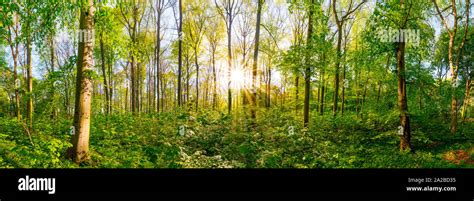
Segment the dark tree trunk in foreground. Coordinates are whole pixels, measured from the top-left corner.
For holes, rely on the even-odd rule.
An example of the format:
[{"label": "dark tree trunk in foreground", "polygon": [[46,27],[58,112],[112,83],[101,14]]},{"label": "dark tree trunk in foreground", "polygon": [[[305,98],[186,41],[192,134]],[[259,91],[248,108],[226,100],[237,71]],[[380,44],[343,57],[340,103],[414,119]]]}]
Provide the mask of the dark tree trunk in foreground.
[{"label": "dark tree trunk in foreground", "polygon": [[94,25],[93,17],[94,13],[93,0],[88,0],[86,7],[81,8],[80,23],[80,29],[84,35],[79,37],[78,52],[76,87],[76,91],[75,112],[74,119],[75,135],[72,136],[72,141],[73,147],[68,150],[68,157],[74,160],[74,162],[79,163],[90,159],[89,152],[89,141],[91,114],[91,107],[93,87],[92,78],[91,79],[93,68],[93,51],[94,47],[92,38],[90,38]]},{"label": "dark tree trunk in foreground", "polygon": [[[306,61],[305,77],[304,106],[304,126],[307,127],[309,126],[309,110],[310,94],[311,86],[310,88],[311,69],[310,65],[311,65],[310,61],[309,61],[311,46],[312,43],[311,38],[313,30],[312,21],[313,13],[313,7],[314,6],[310,5],[309,11],[308,22],[307,44]],[[314,0],[312,0],[311,3],[312,4],[314,4]]]},{"label": "dark tree trunk in foreground", "polygon": [[257,94],[257,84],[256,86],[258,60],[259,46],[260,26],[261,15],[262,5],[264,0],[258,0],[257,17],[256,25],[255,40],[255,44],[254,59],[252,71],[252,95],[251,102],[252,100],[251,113],[251,117],[254,123],[256,119],[256,111],[257,103],[256,105],[257,99],[256,100]]}]

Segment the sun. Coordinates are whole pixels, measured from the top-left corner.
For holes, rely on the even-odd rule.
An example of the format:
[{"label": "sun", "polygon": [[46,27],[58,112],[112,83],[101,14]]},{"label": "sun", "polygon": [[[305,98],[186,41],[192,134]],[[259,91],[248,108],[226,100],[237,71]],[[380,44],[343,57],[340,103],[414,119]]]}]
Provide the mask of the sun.
[{"label": "sun", "polygon": [[239,89],[243,87],[246,83],[245,75],[244,71],[240,68],[234,68],[231,73],[231,77],[232,87],[235,89]]},{"label": "sun", "polygon": [[251,74],[250,70],[251,69],[247,70],[237,62],[235,64],[231,70],[230,69],[230,75],[227,63],[223,60],[219,60],[218,62],[217,60],[217,78],[218,86],[223,94],[224,93],[228,90],[229,82],[230,80],[230,89],[235,90],[240,90],[248,87],[251,86]]}]

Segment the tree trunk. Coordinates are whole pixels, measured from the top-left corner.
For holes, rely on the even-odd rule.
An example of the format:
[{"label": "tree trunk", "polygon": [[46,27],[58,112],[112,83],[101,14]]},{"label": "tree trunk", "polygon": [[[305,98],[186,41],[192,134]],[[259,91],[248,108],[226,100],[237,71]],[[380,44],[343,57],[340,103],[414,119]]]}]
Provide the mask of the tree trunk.
[{"label": "tree trunk", "polygon": [[[77,72],[76,81],[76,90],[75,113],[74,117],[75,135],[72,136],[72,143],[73,147],[68,150],[68,156],[76,163],[80,163],[86,160],[90,159],[89,152],[89,138],[91,114],[91,107],[93,87],[91,73],[93,70],[93,48],[94,48],[92,40],[79,41],[78,50]],[[80,23],[80,30],[83,30],[87,33],[91,33],[94,27],[94,13],[93,0],[88,0],[87,8],[81,8]]]},{"label": "tree trunk", "polygon": [[271,77],[272,79],[271,74],[271,60],[270,58],[267,69],[268,78],[266,86],[266,108],[270,108],[271,100]]},{"label": "tree trunk", "polygon": [[20,81],[18,77],[17,69],[18,65],[18,59],[17,61],[18,55],[18,44],[13,44],[13,41],[11,41],[10,47],[12,55],[13,61],[13,68],[14,66],[13,73],[14,78],[15,94],[15,111],[18,121],[21,121],[21,117],[20,102],[19,92],[20,86],[17,85],[17,81],[19,83]]},{"label": "tree trunk", "polygon": [[298,107],[299,89],[299,75],[296,75],[295,80],[295,91],[296,89],[295,94],[295,112],[297,113],[299,108]]},{"label": "tree trunk", "polygon": [[[309,110],[310,94],[311,86],[310,88],[311,69],[310,64],[311,66],[310,59],[310,53],[312,42],[311,38],[313,30],[312,21],[313,14],[314,12],[312,6],[311,6],[309,10],[308,23],[307,44],[306,60],[305,77],[305,88],[304,95],[305,93],[304,106],[304,127],[309,127]],[[312,0],[311,3],[314,4],[314,0]]]},{"label": "tree trunk", "polygon": [[178,59],[178,86],[177,98],[178,106],[181,107],[182,105],[182,88],[181,84],[182,76],[182,43],[183,39],[182,30],[182,0],[179,0],[179,16],[178,35]]},{"label": "tree trunk", "polygon": [[259,49],[260,28],[262,5],[264,0],[258,0],[257,11],[256,29],[255,34],[255,44],[254,55],[253,60],[254,60],[253,64],[252,73],[252,83],[251,112],[252,124],[254,125],[256,118],[257,98],[256,100],[257,94],[257,84],[256,86],[257,78],[258,57]]},{"label": "tree trunk", "polygon": [[398,84],[398,102],[400,114],[400,121],[402,132],[403,133],[400,137],[400,150],[407,150],[412,151],[411,138],[410,123],[408,111],[407,98],[406,90],[405,67],[405,63],[404,59],[405,53],[405,42],[399,42],[396,50],[397,62],[397,66],[398,72],[397,70]]},{"label": "tree trunk", "polygon": [[324,113],[324,108],[325,92],[325,73],[324,68],[321,73],[321,84],[320,103],[319,114],[322,116]]},{"label": "tree trunk", "polygon": [[31,37],[27,36],[26,48],[27,50],[27,91],[28,97],[27,110],[28,127],[30,132],[31,132],[33,127],[33,110],[34,112],[33,105],[33,94],[32,89],[33,91],[32,64],[32,56]]},{"label": "tree trunk", "polygon": [[463,106],[461,114],[462,116],[462,120],[465,121],[467,114],[466,116],[468,106],[469,106],[471,96],[470,98],[470,96],[471,90],[470,92],[471,86],[471,78],[470,80],[468,76],[466,79],[466,83],[465,94],[464,99]]},{"label": "tree trunk", "polygon": [[153,97],[155,100],[155,93],[156,95],[156,111],[160,113],[160,85],[161,73],[160,75],[161,55],[161,19],[162,11],[161,4],[162,0],[158,0],[157,3],[157,22],[156,27],[157,25],[156,34],[157,39],[156,44],[156,65],[154,93]]},{"label": "tree trunk", "polygon": [[335,75],[334,82],[335,90],[333,100],[333,115],[336,116],[338,107],[338,103],[339,87],[339,72],[341,56],[341,52],[342,34],[342,25],[340,24],[337,25],[338,31],[337,51],[336,65],[335,68]]},{"label": "tree trunk", "polygon": [[[50,38],[50,55],[51,69],[51,73],[54,73],[55,69],[54,66],[55,60],[54,35],[55,34],[51,33]],[[55,90],[54,81],[53,83],[50,90],[52,104],[54,104],[53,102],[54,100],[55,94]],[[57,113],[57,109],[56,107],[52,107],[51,116],[52,119],[56,119]]]},{"label": "tree trunk", "polygon": [[344,114],[345,102],[345,91],[346,87],[345,83],[347,82],[346,79],[346,70],[345,65],[344,63],[343,70],[343,79],[344,85],[342,87],[342,92],[341,107],[341,116],[345,115]]},{"label": "tree trunk", "polygon": [[228,114],[231,114],[232,106],[232,99],[231,82],[232,62],[232,51],[231,46],[232,42],[231,38],[232,30],[232,17],[229,13],[228,18],[228,24],[227,31],[228,41],[227,39],[228,45],[227,49],[228,51],[228,72],[227,76],[228,80]]},{"label": "tree trunk", "polygon": [[189,62],[189,58],[187,56],[186,59],[186,84],[185,82],[186,98],[185,100],[186,106],[189,102],[189,97],[191,93],[190,92],[189,88],[190,84],[189,83],[190,77],[189,66],[190,66]]},{"label": "tree trunk", "polygon": [[451,99],[451,124],[450,128],[452,134],[456,133],[457,129],[457,99],[456,94],[458,74],[458,68],[454,66],[453,61],[454,36],[453,34],[450,38],[448,52],[448,59],[452,77],[451,84],[452,88]]},{"label": "tree trunk", "polygon": [[212,64],[213,82],[213,109],[216,109],[217,105],[217,77],[216,72],[215,55],[216,51],[214,47],[213,46],[212,53]]},{"label": "tree trunk", "polygon": [[106,104],[105,102],[106,108],[106,114],[109,115],[110,113],[110,102],[109,97],[110,99],[109,92],[109,85],[107,81],[106,71],[105,62],[105,52],[103,40],[103,33],[100,33],[100,46],[101,64],[101,68],[104,81],[104,89],[106,97]]},{"label": "tree trunk", "polygon": [[198,47],[196,46],[194,51],[195,57],[194,56],[196,68],[196,96],[195,107],[196,107],[195,109],[197,113],[199,106],[199,68],[198,57],[198,53],[197,49]]},{"label": "tree trunk", "polygon": [[109,114],[112,114],[113,98],[114,88],[114,84],[112,74],[113,74],[112,65],[112,59],[113,55],[110,55],[109,59],[108,60],[108,69],[109,75],[108,73],[109,79],[108,78],[109,88],[109,110]]}]

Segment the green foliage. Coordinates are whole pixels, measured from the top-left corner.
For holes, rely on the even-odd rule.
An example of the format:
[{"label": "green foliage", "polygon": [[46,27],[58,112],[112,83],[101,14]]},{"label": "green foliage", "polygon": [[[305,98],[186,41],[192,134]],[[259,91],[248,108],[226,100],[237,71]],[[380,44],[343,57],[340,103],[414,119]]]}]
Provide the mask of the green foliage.
[{"label": "green foliage", "polygon": [[[31,145],[26,134],[17,120],[2,118],[0,122],[0,166],[8,168],[22,167],[57,168],[91,167],[98,168],[394,168],[473,167],[467,163],[455,164],[444,159],[445,154],[453,150],[469,150],[473,145],[472,134],[474,127],[468,124],[460,127],[463,134],[456,136],[449,135],[449,129],[422,116],[412,116],[412,129],[415,154],[402,153],[397,149],[399,141],[397,134],[398,115],[395,111],[381,115],[369,112],[363,120],[351,114],[339,117],[313,115],[311,127],[306,130],[290,112],[278,108],[267,111],[259,111],[258,127],[249,133],[243,126],[244,121],[232,127],[235,116],[230,116],[214,111],[203,111],[198,114],[181,111],[135,117],[125,114],[119,114],[107,117],[99,115],[94,116],[91,131],[90,149],[92,158],[91,162],[77,166],[64,158],[65,150],[70,147],[68,129],[73,123],[69,120],[57,120],[56,124],[44,119],[37,121],[32,139],[35,146]],[[179,133],[180,126],[184,126],[184,136]]]}]

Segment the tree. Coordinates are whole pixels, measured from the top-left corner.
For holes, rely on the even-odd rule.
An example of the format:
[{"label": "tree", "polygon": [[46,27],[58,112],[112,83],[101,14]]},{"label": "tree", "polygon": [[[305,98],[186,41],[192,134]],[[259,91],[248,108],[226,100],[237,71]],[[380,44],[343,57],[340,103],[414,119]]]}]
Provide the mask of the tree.
[{"label": "tree", "polygon": [[189,22],[186,27],[189,38],[190,47],[193,49],[194,57],[194,64],[196,68],[196,89],[195,108],[197,112],[199,105],[199,95],[200,95],[199,91],[200,77],[199,78],[200,68],[198,59],[204,34],[206,22],[208,17],[206,13],[206,8],[204,3],[200,1],[194,1],[193,3],[188,5],[188,12],[192,14],[189,15]]},{"label": "tree", "polygon": [[217,77],[216,60],[216,56],[218,48],[219,42],[223,37],[223,35],[221,31],[223,28],[221,21],[214,18],[211,18],[208,23],[209,30],[205,32],[207,39],[209,43],[209,50],[211,55],[212,77],[213,81],[212,88],[213,93],[212,91],[213,96],[212,101],[212,106],[215,110],[218,104],[217,96],[218,98],[217,83]]},{"label": "tree", "polygon": [[[291,26],[292,38],[292,42],[291,42],[294,47],[299,47],[300,45],[301,47],[304,42],[304,36],[307,24],[305,22],[305,10],[300,7],[302,6],[295,3],[294,3],[290,5],[290,16]],[[295,68],[292,73],[295,75],[295,110],[297,113],[299,106],[298,108],[299,100],[298,102],[299,94],[299,85],[300,73],[294,70],[296,70]]]},{"label": "tree", "polygon": [[23,16],[20,18],[23,20],[22,25],[22,34],[24,34],[23,38],[26,42],[25,46],[26,50],[26,84],[27,82],[26,88],[28,101],[27,102],[27,113],[26,111],[28,129],[31,131],[33,128],[33,115],[34,111],[33,104],[33,86],[32,63],[32,45],[34,37],[37,32],[34,28],[35,24],[34,21],[36,17],[33,10],[38,7],[38,4],[32,1],[28,0],[29,1],[21,2],[24,10],[23,11]]},{"label": "tree", "polygon": [[232,102],[231,79],[231,73],[233,69],[232,66],[232,25],[236,16],[240,13],[240,10],[242,5],[242,1],[238,0],[214,0],[216,8],[219,14],[223,19],[225,23],[226,27],[227,37],[227,41],[228,63],[228,69],[227,76],[228,82],[227,86],[228,96],[228,113],[231,113],[232,106]]},{"label": "tree", "polygon": [[72,159],[74,162],[79,163],[90,159],[89,152],[89,145],[91,113],[91,108],[93,88],[92,80],[93,68],[93,42],[91,36],[94,26],[94,12],[95,10],[93,0],[88,0],[80,7],[81,11],[79,27],[80,32],[79,37],[77,66],[76,87],[76,91],[74,123],[75,134],[71,139],[73,147],[68,150],[68,157]]},{"label": "tree", "polygon": [[13,61],[13,86],[15,86],[15,112],[18,120],[21,121],[20,95],[19,93],[20,89],[18,85],[21,81],[18,76],[18,61],[20,41],[19,35],[20,33],[20,26],[18,10],[20,8],[16,5],[16,1],[12,1],[6,6],[2,8],[8,9],[10,10],[2,10],[0,17],[5,20],[3,25],[7,27],[6,33],[2,34],[7,42],[9,46]]},{"label": "tree", "polygon": [[[236,38],[239,43],[238,47],[239,46],[238,50],[242,57],[241,63],[244,74],[243,76],[247,76],[246,72],[252,72],[248,68],[248,64],[250,59],[249,55],[251,54],[252,49],[255,38],[255,35],[253,38],[252,36],[255,26],[253,23],[255,9],[250,6],[252,2],[245,0],[241,9],[241,13],[238,17],[237,31]],[[242,92],[243,92],[242,99],[244,107],[249,104],[252,100],[251,90],[247,87],[252,83],[242,83],[244,84]],[[244,81],[248,80],[246,79]]]},{"label": "tree", "polygon": [[257,98],[257,87],[256,83],[257,75],[258,57],[259,49],[260,26],[262,7],[264,3],[264,0],[258,0],[257,11],[257,16],[255,36],[255,46],[253,59],[252,78],[252,95],[251,102],[252,106],[251,111],[251,117],[254,123],[256,119],[256,113],[257,101],[256,96]]},{"label": "tree", "polygon": [[[377,48],[390,54],[395,50],[397,85],[397,98],[398,108],[400,115],[400,125],[399,129],[400,143],[400,151],[413,151],[411,143],[411,136],[410,117],[408,109],[407,84],[408,74],[406,67],[406,50],[415,50],[412,46],[416,45],[417,41],[407,37],[405,33],[411,29],[422,29],[425,23],[423,20],[426,15],[427,5],[426,3],[421,3],[411,0],[407,1],[378,3],[372,19],[374,24],[382,27],[378,34],[378,43],[380,44]],[[395,33],[391,33],[387,30],[395,30]],[[409,54],[413,56],[417,54]],[[392,38],[388,35],[393,35]]]},{"label": "tree", "polygon": [[[456,1],[452,1],[448,8],[444,9],[441,11],[438,5],[436,0],[432,0],[437,13],[438,14],[445,29],[449,36],[448,57],[449,66],[451,74],[452,79],[451,80],[452,91],[451,98],[451,123],[450,127],[453,134],[457,132],[457,106],[458,106],[456,94],[457,83],[458,79],[459,65],[461,57],[461,51],[465,43],[467,35],[469,28],[469,14],[471,5],[469,0],[465,0],[465,14],[466,16],[464,33],[461,33],[463,36],[461,41],[456,51],[455,46],[455,39],[458,33],[459,24],[459,20],[463,18],[463,15],[459,16]],[[451,7],[451,12],[447,15],[452,15],[452,28],[449,27],[447,19],[444,17],[443,12],[449,9]]]},{"label": "tree", "polygon": [[178,27],[178,79],[178,87],[177,91],[178,106],[182,106],[182,101],[183,103],[182,96],[182,83],[181,85],[182,79],[182,44],[184,35],[182,31],[183,20],[182,5],[182,0],[178,0],[179,6],[178,4],[179,21],[177,25]]},{"label": "tree", "polygon": [[160,81],[162,81],[162,68],[160,68],[162,61],[161,59],[162,51],[161,43],[163,39],[162,34],[162,18],[164,11],[168,8],[172,6],[172,1],[168,0],[157,0],[156,5],[154,9],[156,18],[156,35],[155,58],[155,62],[156,66],[154,84],[155,82],[154,91],[155,89],[153,98],[155,101],[155,93],[156,95],[156,106],[158,113],[160,110]]},{"label": "tree", "polygon": [[341,18],[338,17],[338,12],[336,8],[337,0],[333,0],[332,7],[335,20],[337,27],[338,38],[337,43],[337,54],[335,70],[335,74],[334,85],[335,89],[333,101],[333,113],[334,117],[337,114],[339,90],[339,86],[340,82],[339,78],[341,58],[342,58],[342,53],[341,48],[342,50],[343,29],[344,23],[350,18],[352,14],[360,8],[366,1],[366,0],[363,1],[357,4],[357,3],[352,4],[354,3],[351,0],[348,8],[347,11],[341,11]]},{"label": "tree", "polygon": [[304,75],[305,82],[304,95],[304,110],[303,114],[304,118],[304,126],[307,127],[309,126],[309,109],[310,94],[311,88],[310,84],[311,74],[311,66],[310,59],[311,55],[310,51],[313,47],[313,28],[314,24],[313,19],[315,3],[315,0],[311,0],[311,1],[308,7],[309,7],[308,16],[308,25],[306,51],[305,55],[306,59]]}]

